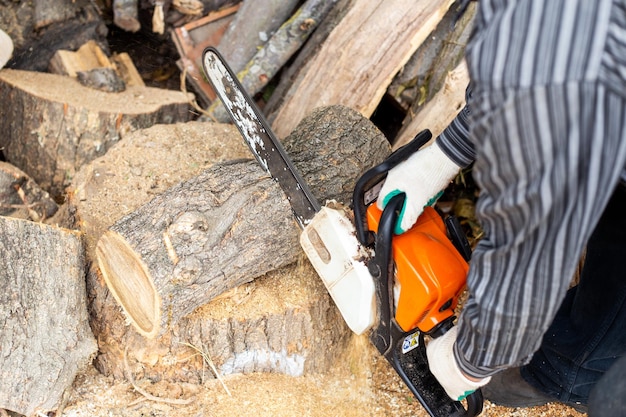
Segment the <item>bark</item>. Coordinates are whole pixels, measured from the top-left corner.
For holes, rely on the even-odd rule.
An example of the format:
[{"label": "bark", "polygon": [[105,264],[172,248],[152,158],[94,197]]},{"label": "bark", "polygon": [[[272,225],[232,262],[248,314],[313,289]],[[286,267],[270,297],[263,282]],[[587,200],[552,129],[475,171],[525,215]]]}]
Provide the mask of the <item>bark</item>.
[{"label": "bark", "polygon": [[284,137],[313,108],[328,104],[341,104],[352,108],[369,117],[377,106],[394,76],[407,61],[440,20],[451,4],[450,0],[433,1],[429,0],[390,2],[379,0],[357,0],[352,3],[347,13],[326,39],[316,55],[310,60],[286,93],[278,111],[272,118],[272,125],[278,137]]},{"label": "bark", "polygon": [[105,93],[81,85],[74,78],[50,74],[4,69],[0,75],[0,96],[5,97],[9,105],[0,107],[0,129],[5,133],[0,139],[0,145],[7,160],[26,172],[43,188],[55,196],[61,195],[77,169],[85,163],[103,154],[130,131],[149,126],[155,123],[167,123],[189,120],[188,96],[179,92],[143,87],[130,87],[120,93]]},{"label": "bark", "polygon": [[85,297],[84,256],[80,235],[69,231],[23,220],[0,217],[0,251],[3,255],[0,271],[0,378],[2,385],[0,392],[0,407],[29,416],[38,411],[44,413],[57,407],[65,390],[70,387],[78,371],[88,365],[97,349],[95,340],[89,328]]},{"label": "bark", "polygon": [[235,17],[219,42],[218,48],[236,73],[242,70],[255,53],[258,47],[262,46],[292,13],[298,4],[298,0],[244,0]]},{"label": "bark", "polygon": [[[336,3],[338,1],[314,0],[309,0],[287,21],[282,25],[270,39],[251,59],[242,71],[237,74],[245,90],[252,96],[261,91],[306,41]],[[228,115],[220,101],[216,101],[209,110],[215,119],[222,122],[228,122]]]},{"label": "bark", "polygon": [[43,221],[53,216],[58,211],[58,206],[55,201],[32,180],[27,174],[10,164],[5,162],[0,162],[0,216],[13,217],[36,221]]}]

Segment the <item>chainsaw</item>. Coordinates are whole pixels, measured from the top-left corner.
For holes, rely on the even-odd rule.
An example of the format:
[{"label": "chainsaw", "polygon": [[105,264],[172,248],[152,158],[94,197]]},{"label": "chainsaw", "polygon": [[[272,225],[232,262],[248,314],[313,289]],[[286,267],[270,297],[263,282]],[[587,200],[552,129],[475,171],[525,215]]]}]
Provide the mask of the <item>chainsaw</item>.
[{"label": "chainsaw", "polygon": [[255,103],[246,92],[227,63],[215,48],[204,49],[202,61],[207,78],[259,163],[281,187],[288,198],[300,229],[300,245],[320,277],[349,328],[356,334],[368,334],[370,341],[387,360],[431,417],[465,416],[472,417],[482,413],[483,398],[480,389],[468,396],[465,409],[461,402],[451,400],[429,369],[426,353],[425,337],[435,338],[443,334],[453,326],[455,308],[465,284],[471,250],[457,220],[452,216],[444,218],[432,207],[426,207],[414,226],[402,235],[394,235],[393,230],[405,197],[404,193],[394,196],[382,212],[374,203],[388,171],[424,145],[432,137],[429,131],[423,131],[410,143],[392,153],[384,162],[364,173],[355,184],[352,205],[354,221],[350,219],[348,208],[333,201],[323,206],[318,202],[288,156]]}]

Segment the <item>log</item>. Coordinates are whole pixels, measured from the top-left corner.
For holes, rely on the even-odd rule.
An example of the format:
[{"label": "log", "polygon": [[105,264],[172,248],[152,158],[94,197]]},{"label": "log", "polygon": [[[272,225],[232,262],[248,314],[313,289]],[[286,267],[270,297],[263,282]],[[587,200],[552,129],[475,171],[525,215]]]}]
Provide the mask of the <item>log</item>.
[{"label": "log", "polygon": [[[280,188],[256,162],[220,163],[201,174],[172,188],[114,224],[99,240],[96,252],[99,266],[106,284],[139,333],[149,338],[159,335],[182,318],[222,293],[268,272],[293,263],[300,252],[298,241],[299,231],[295,225],[289,204]],[[313,113],[286,142],[286,148],[321,202],[334,197],[349,204],[353,187],[359,174],[384,158],[389,146],[374,127],[367,128],[370,122],[346,108],[337,107]]]},{"label": "log", "polygon": [[434,138],[440,134],[452,121],[465,105],[465,93],[469,80],[469,75],[464,60],[459,66],[449,73],[444,81],[444,85],[433,98],[422,106],[417,114],[411,115],[410,121],[408,115],[402,128],[396,137],[393,147],[396,149],[409,142],[423,129],[429,129],[432,133]]},{"label": "log", "polygon": [[[243,87],[252,97],[261,91],[305,42],[336,3],[338,1],[316,0],[308,0],[294,15],[279,28],[266,44],[262,46],[246,65],[237,75]],[[216,100],[208,110],[215,120],[222,122],[229,122],[229,117],[221,101]]]},{"label": "log", "polygon": [[40,29],[53,23],[63,22],[74,17],[74,16],[77,11],[74,4],[63,1],[55,0],[34,0],[35,29]]},{"label": "log", "polygon": [[45,413],[58,407],[64,393],[71,385],[77,373],[86,367],[96,353],[97,345],[89,327],[85,295],[84,266],[84,253],[79,233],[19,219],[0,217],[0,247],[3,265],[0,269],[0,378],[2,385],[0,392],[0,407],[22,414],[30,416],[37,412]]},{"label": "log", "polygon": [[448,73],[458,66],[463,59],[465,48],[473,27],[473,23],[476,9],[476,3],[471,1],[463,11],[457,3],[451,7],[432,33],[425,40],[418,49],[395,77],[387,90],[388,96],[393,97],[404,110],[408,112],[408,119],[419,111],[422,106],[433,98],[443,85]]},{"label": "log", "polygon": [[97,43],[92,40],[83,45],[76,51],[59,50],[53,56],[50,62],[49,68],[49,72],[56,74],[67,75],[75,78],[79,73],[101,68],[109,68],[115,70],[126,86],[145,86],[143,81],[132,61],[130,57],[127,53],[114,54],[111,58],[107,56]]},{"label": "log", "polygon": [[395,75],[439,22],[451,4],[452,0],[422,1],[403,0],[392,2],[381,0],[357,0],[352,2],[346,15],[327,37],[317,53],[306,65],[294,80],[290,80],[291,87],[284,93],[277,111],[269,116],[276,134],[281,138],[290,132],[303,117],[315,107],[332,104],[341,104],[355,109],[367,117],[371,116]]},{"label": "log", "polygon": [[[458,102],[464,103],[464,94],[468,79],[463,69],[462,62],[466,44],[472,29],[477,4],[471,2],[460,17],[455,7],[450,10],[428,39],[419,49],[388,89],[388,93],[405,106],[409,107],[398,133],[393,141],[399,140],[404,144],[425,128],[429,128],[435,135],[445,127],[459,111]],[[421,116],[417,116],[427,107],[433,109],[437,106],[435,113],[431,110]],[[420,126],[412,123],[416,117],[421,119]],[[443,88],[441,94],[435,101],[434,98]]]},{"label": "log", "polygon": [[0,216],[12,217],[30,220],[38,222],[43,221],[53,216],[58,211],[58,204],[26,174],[14,166],[8,163],[0,161]]},{"label": "log", "polygon": [[[261,371],[309,373],[326,371],[333,362],[349,332],[318,277],[308,263],[297,262],[302,257],[297,241],[291,249],[291,265],[268,273],[225,293],[176,322],[172,321],[162,335],[149,340],[138,333],[134,326],[129,326],[116,301],[105,285],[95,259],[95,243],[106,230],[126,215],[130,215],[153,198],[167,191],[173,183],[194,178],[215,162],[251,156],[233,125],[190,122],[169,126],[158,126],[131,134],[102,157],[84,166],[76,175],[68,203],[74,224],[84,232],[90,268],[87,279],[92,328],[99,342],[99,353],[94,363],[102,373],[124,379],[124,351],[128,350],[128,361],[134,377],[196,382],[211,375],[203,366],[201,358],[188,359],[191,351],[187,343],[206,348],[219,371],[225,373]],[[380,161],[389,151],[389,146],[380,132],[363,116],[340,106],[313,113],[309,124],[303,124],[293,132],[293,141],[308,149],[324,162],[325,171],[306,172],[308,183],[328,172],[328,181],[318,179],[315,192],[320,201],[334,197],[347,202],[355,179],[369,163],[365,159]],[[252,270],[252,275],[259,276],[255,266],[275,261],[274,247],[266,245],[266,253],[257,260],[243,254],[238,261],[242,269]],[[298,232],[290,211],[280,213],[291,226],[282,231],[292,242]],[[178,141],[159,137],[158,132],[186,129]],[[362,161],[344,155],[359,147],[369,156]],[[271,210],[261,218],[247,221],[264,223],[266,217],[273,217]],[[148,146],[155,151],[150,155],[140,151]],[[173,165],[160,163],[166,157]],[[295,149],[285,142],[292,155]],[[210,157],[217,152],[221,157]],[[215,269],[224,267],[220,262]],[[164,149],[167,143],[172,149]]]},{"label": "log", "polygon": [[[217,164],[200,175],[178,185],[117,222],[99,239],[96,252],[99,266],[107,286],[139,333],[149,338],[155,337],[185,316],[227,290],[250,280],[250,274],[263,274],[291,263],[295,257],[298,242],[289,205],[274,182],[254,160],[245,162]],[[266,262],[249,264],[249,259]],[[271,256],[267,256],[268,247],[272,249]],[[262,218],[262,222],[253,221]]]},{"label": "log", "polygon": [[242,70],[255,53],[258,47],[262,46],[293,12],[298,4],[298,0],[244,0],[235,17],[220,40],[218,47],[236,74]]},{"label": "log", "polygon": [[10,105],[0,107],[0,128],[5,134],[0,137],[0,144],[6,160],[26,172],[43,188],[53,196],[60,196],[78,168],[85,163],[103,154],[130,131],[149,126],[156,123],[169,123],[188,120],[190,116],[187,95],[179,92],[146,87],[130,87],[120,93],[106,93],[83,86],[74,78],[51,74],[5,69],[0,74],[0,96],[5,98]]}]

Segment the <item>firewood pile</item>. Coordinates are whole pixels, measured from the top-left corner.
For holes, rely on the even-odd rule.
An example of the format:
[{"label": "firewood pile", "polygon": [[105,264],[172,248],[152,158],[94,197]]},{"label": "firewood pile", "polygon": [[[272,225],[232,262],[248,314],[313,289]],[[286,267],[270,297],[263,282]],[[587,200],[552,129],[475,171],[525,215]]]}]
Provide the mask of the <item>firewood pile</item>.
[{"label": "firewood pile", "polygon": [[[462,107],[467,76],[462,63],[463,46],[471,29],[472,5],[461,14],[453,0],[155,0],[39,0],[16,2],[0,0],[0,30],[10,38],[11,49],[0,41],[0,56],[11,55],[0,73],[0,251],[3,262],[0,277],[0,408],[28,416],[58,410],[77,373],[93,362],[100,373],[116,379],[201,383],[204,378],[230,373],[275,372],[296,376],[325,371],[348,343],[350,333],[298,246],[298,230],[283,192],[254,161],[202,75],[200,56],[206,46],[217,46],[261,108],[320,202],[333,199],[349,205],[352,188],[359,175],[427,127],[437,135]],[[175,49],[180,82],[178,89],[162,88],[146,78],[140,64],[143,57],[111,49],[111,32],[139,39],[147,33]]]}]

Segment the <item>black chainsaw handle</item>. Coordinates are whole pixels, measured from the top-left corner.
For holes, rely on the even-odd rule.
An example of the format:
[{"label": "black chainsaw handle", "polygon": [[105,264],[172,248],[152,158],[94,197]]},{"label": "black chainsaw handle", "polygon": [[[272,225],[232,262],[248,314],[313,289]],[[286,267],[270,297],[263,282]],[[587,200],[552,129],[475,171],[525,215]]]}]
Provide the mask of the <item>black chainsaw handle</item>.
[{"label": "black chainsaw handle", "polygon": [[[395,151],[384,161],[380,164],[366,171],[359,179],[356,184],[353,194],[353,209],[355,217],[355,225],[357,232],[357,238],[361,244],[368,246],[372,244],[374,240],[373,233],[368,230],[366,215],[367,206],[376,199],[379,191],[374,189],[386,178],[388,171],[406,159],[418,150],[432,138],[432,133],[428,130],[423,130],[415,136],[413,140]],[[366,194],[369,192],[375,192],[376,196],[369,197],[366,202]]]}]

